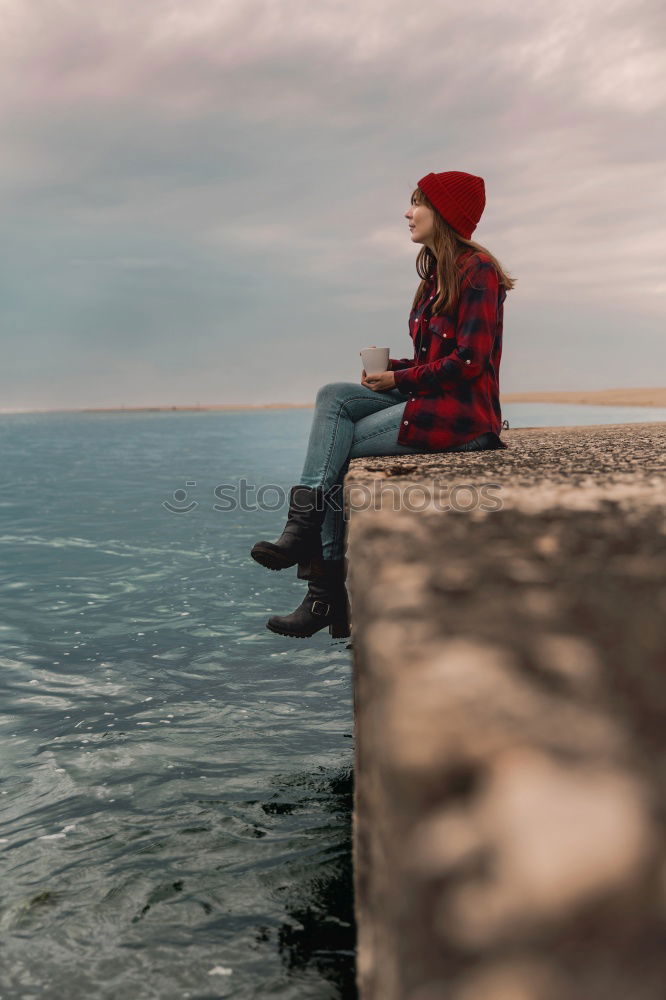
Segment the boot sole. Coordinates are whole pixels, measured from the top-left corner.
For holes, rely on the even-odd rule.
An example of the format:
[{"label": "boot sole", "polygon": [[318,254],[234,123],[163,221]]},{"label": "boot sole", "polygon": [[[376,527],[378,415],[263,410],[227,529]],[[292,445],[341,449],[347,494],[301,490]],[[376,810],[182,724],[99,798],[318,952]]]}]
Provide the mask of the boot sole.
[{"label": "boot sole", "polygon": [[[308,633],[298,633],[266,623],[266,627],[275,634],[279,634],[287,637],[300,638],[308,638],[314,636],[318,632],[323,630],[326,626]],[[332,638],[349,638],[351,634],[351,630],[346,628],[336,627],[329,623],[328,629]]]},{"label": "boot sole", "polygon": [[297,633],[273,626],[267,623],[265,627],[275,634],[279,634],[287,637],[300,638],[308,638],[317,633],[316,632],[308,633]]},{"label": "boot sole", "polygon": [[251,557],[258,563],[268,569],[278,571],[296,565],[296,560],[290,560],[289,557],[263,547],[257,547],[255,544],[250,553]]}]

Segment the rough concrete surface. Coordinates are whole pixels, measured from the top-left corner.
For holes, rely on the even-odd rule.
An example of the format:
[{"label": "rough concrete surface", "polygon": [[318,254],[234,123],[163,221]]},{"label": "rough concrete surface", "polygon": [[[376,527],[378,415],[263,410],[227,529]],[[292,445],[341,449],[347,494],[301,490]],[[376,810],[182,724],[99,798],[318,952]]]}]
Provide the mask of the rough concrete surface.
[{"label": "rough concrete surface", "polygon": [[362,1000],[661,1000],[666,992],[666,861],[664,849],[664,775],[666,760],[666,550],[663,513],[666,423],[564,428],[534,428],[504,432],[507,451],[353,459],[345,483],[348,523],[348,583],[352,610],[356,741],[354,832],[354,869],[358,938],[358,981]]}]

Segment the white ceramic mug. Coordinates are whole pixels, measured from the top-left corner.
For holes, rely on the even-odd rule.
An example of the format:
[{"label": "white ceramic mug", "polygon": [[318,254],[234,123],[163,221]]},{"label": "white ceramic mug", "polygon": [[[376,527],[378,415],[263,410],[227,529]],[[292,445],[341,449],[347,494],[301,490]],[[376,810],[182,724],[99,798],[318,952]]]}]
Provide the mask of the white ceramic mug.
[{"label": "white ceramic mug", "polygon": [[367,375],[371,375],[380,374],[387,371],[390,353],[389,347],[371,347],[360,351],[360,355]]}]

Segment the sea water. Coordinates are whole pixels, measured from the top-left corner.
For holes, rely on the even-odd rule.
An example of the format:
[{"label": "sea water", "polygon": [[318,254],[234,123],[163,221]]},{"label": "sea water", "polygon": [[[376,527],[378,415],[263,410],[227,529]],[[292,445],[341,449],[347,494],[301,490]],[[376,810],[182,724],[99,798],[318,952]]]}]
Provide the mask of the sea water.
[{"label": "sea water", "polygon": [[[302,469],[310,411],[274,413],[20,414],[0,416],[0,450],[3,488],[0,494],[0,658],[3,720],[0,803],[2,871],[0,998],[96,998],[333,998],[354,996],[354,936],[350,854],[353,720],[349,640],[332,640],[327,629],[304,641],[275,635],[264,627],[269,614],[290,612],[300,603],[307,585],[291,570],[271,572],[248,557],[255,540],[276,537],[287,510],[252,509],[251,486],[266,486],[263,508],[276,503]],[[246,501],[231,510],[213,491],[247,481]]]},{"label": "sea water", "polygon": [[[275,635],[264,627],[269,615],[293,611],[306,592],[294,569],[273,573],[250,560],[249,551],[256,539],[277,537],[286,517],[286,495],[302,469],[312,410],[8,414],[0,416],[0,589],[0,661],[2,689],[0,836],[2,867],[0,998],[169,1000],[223,998],[353,998],[355,994],[351,838],[353,715],[349,640],[332,640],[326,629],[306,641]],[[511,427],[665,420],[666,410],[513,403],[502,410]]]}]

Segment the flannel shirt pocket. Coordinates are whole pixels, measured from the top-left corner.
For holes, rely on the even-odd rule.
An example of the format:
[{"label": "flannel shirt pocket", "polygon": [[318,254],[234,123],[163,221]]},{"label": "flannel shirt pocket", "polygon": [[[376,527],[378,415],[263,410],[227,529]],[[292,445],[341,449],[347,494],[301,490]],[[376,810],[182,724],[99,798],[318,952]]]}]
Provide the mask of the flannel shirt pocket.
[{"label": "flannel shirt pocket", "polygon": [[450,317],[437,315],[431,318],[428,324],[428,333],[435,338],[435,357],[441,357],[448,355],[456,346],[455,323]]}]

